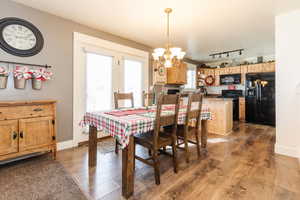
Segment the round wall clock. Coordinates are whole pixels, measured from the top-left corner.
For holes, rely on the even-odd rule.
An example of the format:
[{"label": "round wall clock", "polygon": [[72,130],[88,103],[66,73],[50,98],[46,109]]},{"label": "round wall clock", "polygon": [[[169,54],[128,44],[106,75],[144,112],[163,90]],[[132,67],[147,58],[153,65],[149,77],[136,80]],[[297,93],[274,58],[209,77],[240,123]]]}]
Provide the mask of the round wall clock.
[{"label": "round wall clock", "polygon": [[209,86],[213,85],[215,80],[213,76],[212,75],[208,75],[207,77],[206,75],[205,81],[206,85],[210,85]]},{"label": "round wall clock", "polygon": [[0,47],[5,51],[13,55],[23,57],[27,57],[35,55],[39,53],[42,49],[44,44],[44,40],[42,35],[40,31],[34,25],[29,22],[22,19],[16,18],[4,18],[0,20]]}]

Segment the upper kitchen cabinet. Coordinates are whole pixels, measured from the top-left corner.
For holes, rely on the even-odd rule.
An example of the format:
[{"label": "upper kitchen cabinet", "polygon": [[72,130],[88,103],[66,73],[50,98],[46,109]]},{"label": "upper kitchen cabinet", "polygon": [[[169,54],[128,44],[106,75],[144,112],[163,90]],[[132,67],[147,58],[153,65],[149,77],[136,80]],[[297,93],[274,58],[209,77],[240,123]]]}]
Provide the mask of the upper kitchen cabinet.
[{"label": "upper kitchen cabinet", "polygon": [[173,84],[182,85],[187,83],[187,64],[185,63],[181,63],[176,66],[169,68],[167,68],[167,84]]},{"label": "upper kitchen cabinet", "polygon": [[224,69],[227,69],[227,74],[240,74],[241,72],[241,67],[240,66],[237,66],[233,67],[228,67]]},{"label": "upper kitchen cabinet", "polygon": [[264,63],[262,68],[262,72],[275,72],[275,62],[272,62],[268,63]]},{"label": "upper kitchen cabinet", "polygon": [[248,65],[247,68],[247,73],[257,73],[262,72],[263,67],[263,63],[258,63],[260,64],[256,64]]},{"label": "upper kitchen cabinet", "polygon": [[258,73],[271,72],[275,72],[275,62],[269,62],[267,63],[263,63],[248,65],[247,69],[247,73]]}]

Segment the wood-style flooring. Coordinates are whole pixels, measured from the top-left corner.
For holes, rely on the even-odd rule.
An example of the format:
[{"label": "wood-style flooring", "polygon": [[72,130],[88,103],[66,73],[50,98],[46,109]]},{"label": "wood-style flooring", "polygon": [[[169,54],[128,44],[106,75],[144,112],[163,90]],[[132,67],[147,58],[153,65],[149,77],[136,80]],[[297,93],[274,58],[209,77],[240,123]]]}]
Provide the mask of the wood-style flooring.
[{"label": "wood-style flooring", "polygon": [[[172,165],[172,159],[164,154],[160,156],[161,168],[161,183],[159,186],[155,185],[153,169],[136,160],[135,189],[132,199],[142,200],[147,199],[169,200],[170,199],[191,200],[195,199],[204,200],[224,200],[231,199],[238,200],[242,199],[249,200],[300,200],[300,167],[297,159],[287,157],[274,154],[275,132],[275,128],[267,126],[240,123],[235,125],[235,131],[229,136],[210,135],[208,142],[208,154],[200,160],[197,159],[196,147],[191,146],[191,162],[187,165],[185,161],[183,152],[179,150],[179,173],[174,175]],[[92,199],[103,200],[113,200],[122,199],[121,194],[121,150],[118,156],[113,152],[104,154],[100,152],[101,142],[98,145],[98,164],[96,168],[92,169],[88,169],[88,151],[87,147],[81,147],[58,152],[57,158],[74,178],[83,191],[87,195]],[[147,151],[138,148],[139,154],[147,156]]]}]

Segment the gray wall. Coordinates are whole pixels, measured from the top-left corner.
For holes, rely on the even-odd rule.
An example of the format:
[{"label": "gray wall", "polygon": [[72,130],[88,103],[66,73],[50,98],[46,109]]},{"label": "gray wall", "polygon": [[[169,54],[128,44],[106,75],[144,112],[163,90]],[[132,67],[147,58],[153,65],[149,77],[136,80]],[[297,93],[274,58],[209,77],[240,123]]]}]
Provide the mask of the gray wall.
[{"label": "gray wall", "polygon": [[34,9],[6,0],[1,0],[0,5],[0,18],[7,17],[17,17],[22,18],[31,22],[38,27],[44,36],[45,44],[44,48],[41,53],[32,57],[23,58],[10,55],[0,49],[0,60],[6,60],[20,62],[39,64],[47,64],[53,66],[52,70],[54,74],[53,80],[46,83],[41,91],[36,91],[31,89],[31,85],[28,84],[26,90],[17,90],[13,88],[12,80],[10,80],[8,88],[4,90],[0,90],[0,100],[22,100],[45,99],[54,99],[58,101],[57,109],[58,119],[58,141],[65,141],[73,138],[72,128],[73,108],[72,110],[73,98],[73,32],[80,32],[129,46],[143,50],[150,50],[150,48],[141,44],[103,32],[96,30],[87,27]]}]

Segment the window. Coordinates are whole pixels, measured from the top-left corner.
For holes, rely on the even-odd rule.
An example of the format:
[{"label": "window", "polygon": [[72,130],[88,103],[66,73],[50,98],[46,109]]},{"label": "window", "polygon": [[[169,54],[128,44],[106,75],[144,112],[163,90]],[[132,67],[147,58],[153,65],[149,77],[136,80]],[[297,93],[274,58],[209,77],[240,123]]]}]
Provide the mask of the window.
[{"label": "window", "polygon": [[187,67],[187,84],[185,86],[186,89],[196,89],[196,65],[190,64],[188,62]]},{"label": "window", "polygon": [[[142,73],[143,63],[139,61],[126,59],[124,61],[124,90],[126,93],[133,92],[134,94],[134,103],[135,107],[137,106],[141,106],[142,104],[142,98],[141,100],[142,94]],[[130,104],[129,102],[125,102],[125,106],[130,106]]]},{"label": "window", "polygon": [[111,109],[112,105],[112,70],[113,58],[109,56],[104,56],[99,54],[91,53],[86,53],[86,70],[87,76],[86,81],[87,81],[86,85],[87,85],[86,95],[87,97],[86,108],[88,112],[96,111],[107,110]]}]

